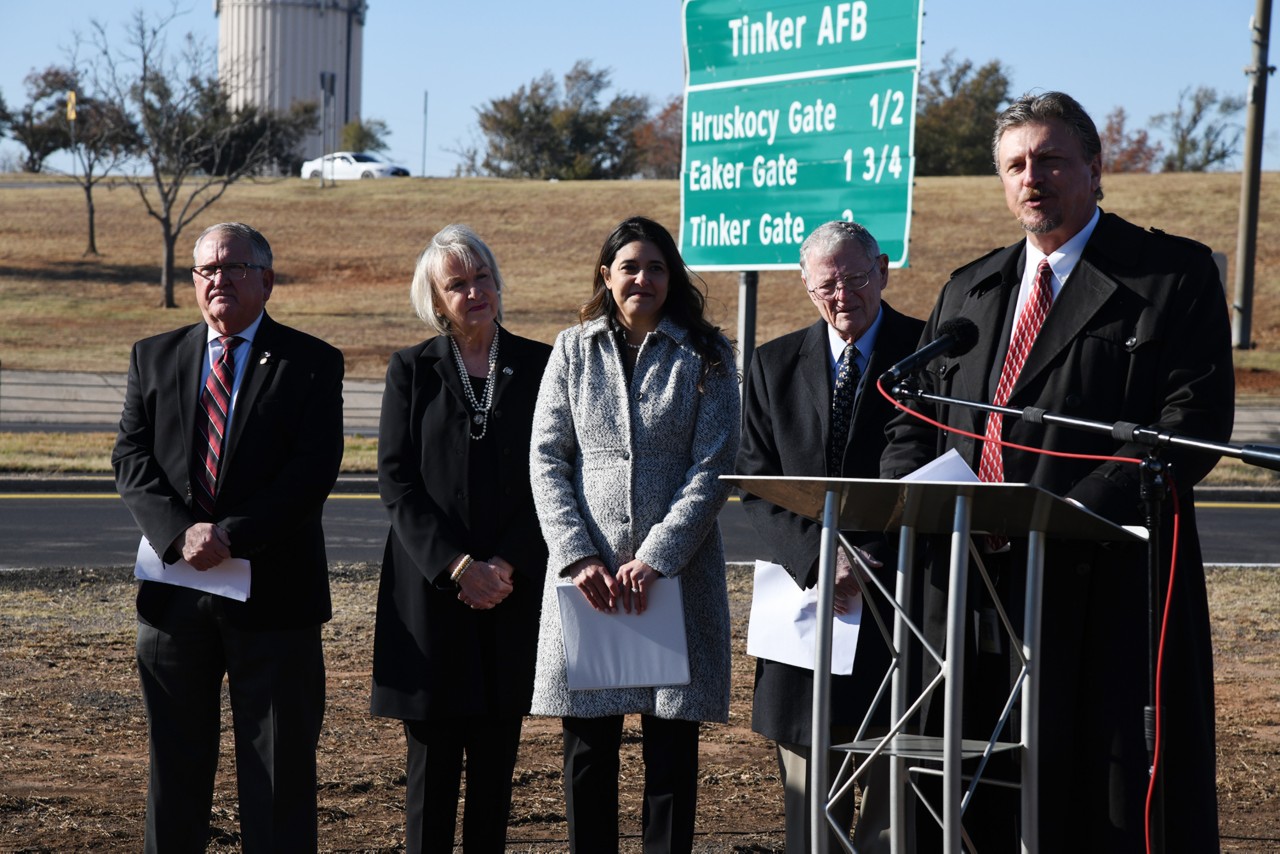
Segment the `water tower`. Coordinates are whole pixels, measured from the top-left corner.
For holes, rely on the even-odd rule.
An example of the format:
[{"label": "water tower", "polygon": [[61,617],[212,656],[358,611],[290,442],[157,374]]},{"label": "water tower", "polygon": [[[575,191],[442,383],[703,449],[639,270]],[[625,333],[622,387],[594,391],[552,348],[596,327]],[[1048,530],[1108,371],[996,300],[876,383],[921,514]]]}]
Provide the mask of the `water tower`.
[{"label": "water tower", "polygon": [[301,154],[310,159],[333,147],[337,129],[361,116],[361,80],[363,29],[368,4],[363,0],[214,0],[214,11],[219,20],[218,55],[219,78],[232,94],[232,106],[249,103],[275,111],[286,111],[297,102],[311,101],[319,107],[324,128],[303,141]]}]

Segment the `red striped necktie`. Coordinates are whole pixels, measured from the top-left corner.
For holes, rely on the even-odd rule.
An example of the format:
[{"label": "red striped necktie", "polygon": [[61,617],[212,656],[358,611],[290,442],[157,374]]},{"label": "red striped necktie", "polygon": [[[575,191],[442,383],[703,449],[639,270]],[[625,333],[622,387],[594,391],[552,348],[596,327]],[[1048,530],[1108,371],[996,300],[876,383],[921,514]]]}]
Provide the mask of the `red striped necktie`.
[{"label": "red striped necktie", "polygon": [[[1027,358],[1037,335],[1052,305],[1053,299],[1051,286],[1052,274],[1048,259],[1044,258],[1040,262],[1031,294],[1017,320],[992,403],[997,406],[1006,406],[1012,390]],[[1002,436],[1002,414],[989,412],[987,421],[978,477],[984,482],[1004,482],[1002,447],[996,443]]]},{"label": "red striped necktie", "polygon": [[214,364],[205,383],[196,420],[195,463],[195,501],[211,520],[215,518],[214,512],[220,462],[225,444],[225,435],[231,403],[231,392],[234,383],[235,367],[233,351],[243,340],[236,336],[224,336],[219,339],[223,347],[222,355]]}]

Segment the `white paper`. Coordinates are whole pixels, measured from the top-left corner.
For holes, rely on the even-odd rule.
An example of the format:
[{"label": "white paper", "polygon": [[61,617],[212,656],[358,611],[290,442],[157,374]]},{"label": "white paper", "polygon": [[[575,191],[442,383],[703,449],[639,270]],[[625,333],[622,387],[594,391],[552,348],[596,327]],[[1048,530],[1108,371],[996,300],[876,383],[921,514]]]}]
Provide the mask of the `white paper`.
[{"label": "white paper", "polygon": [[243,602],[250,597],[251,569],[249,560],[231,558],[205,571],[199,571],[184,560],[171,564],[165,563],[144,536],[140,541],[135,567],[135,578],[180,586],[210,593]]},{"label": "white paper", "polygon": [[952,448],[934,460],[900,479],[902,481],[922,481],[948,483],[962,483],[979,482],[979,477],[961,457],[956,449]]},{"label": "white paper", "polygon": [[[781,565],[761,560],[756,560],[752,604],[748,629],[747,652],[752,656],[788,664],[810,670],[814,670],[817,624],[817,588],[802,589]],[[832,645],[831,674],[849,676],[852,672],[862,614],[862,595],[853,598],[848,614],[834,614]]]},{"label": "white paper", "polygon": [[571,690],[636,687],[689,684],[690,679],[681,592],[678,578],[662,578],[647,589],[644,614],[628,613],[620,607],[613,613],[596,611],[572,583],[557,584],[557,590],[567,668],[567,683]]}]

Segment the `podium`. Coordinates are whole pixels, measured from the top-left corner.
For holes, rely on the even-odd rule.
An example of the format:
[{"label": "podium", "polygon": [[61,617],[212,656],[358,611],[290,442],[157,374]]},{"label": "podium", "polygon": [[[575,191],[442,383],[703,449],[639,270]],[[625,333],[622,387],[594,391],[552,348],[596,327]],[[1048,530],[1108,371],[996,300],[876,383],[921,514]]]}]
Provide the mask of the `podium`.
[{"label": "podium", "polygon": [[[823,525],[819,564],[816,648],[809,786],[812,792],[827,791],[828,749],[869,754],[834,796],[839,799],[878,756],[890,756],[890,801],[893,854],[905,854],[908,760],[942,760],[942,826],[945,852],[961,853],[961,813],[991,754],[1016,750],[1021,766],[1022,851],[1033,852],[1038,848],[1037,782],[1040,609],[1046,542],[1050,539],[1106,541],[1145,541],[1145,531],[1124,528],[1033,485],[998,483],[956,483],[859,479],[726,476],[727,481],[749,493]],[[889,731],[881,738],[865,739],[865,721],[854,743],[829,745],[830,668],[836,541],[840,530],[899,533],[899,555],[894,592],[871,576],[894,610],[890,667],[875,702],[889,689],[891,707]],[[996,734],[1021,700],[1020,737],[1016,743],[962,739],[963,654],[948,654],[963,647],[972,532],[1028,539],[1024,618],[1021,637],[1001,609],[998,617],[1022,665],[999,720],[992,723]],[[951,535],[945,655],[933,647],[907,610],[913,594],[915,541],[919,535]],[[927,737],[903,732],[907,721],[940,685],[944,696],[943,736]],[[938,664],[939,672],[915,699],[908,697],[907,644],[915,642]],[[811,852],[826,854],[829,807],[814,797]],[[966,794],[960,763],[975,757],[980,761]],[[975,561],[986,585],[991,586],[976,550]],[[880,631],[888,633],[879,615],[873,614]]]}]

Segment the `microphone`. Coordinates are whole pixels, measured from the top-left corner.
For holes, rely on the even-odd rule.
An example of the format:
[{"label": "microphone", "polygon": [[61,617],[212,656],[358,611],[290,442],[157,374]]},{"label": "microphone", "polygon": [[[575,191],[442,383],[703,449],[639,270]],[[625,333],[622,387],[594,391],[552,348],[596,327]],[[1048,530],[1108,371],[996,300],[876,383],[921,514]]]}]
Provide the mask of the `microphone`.
[{"label": "microphone", "polygon": [[966,318],[958,317],[942,323],[937,330],[938,334],[935,339],[917,351],[898,362],[880,376],[879,382],[888,387],[918,370],[931,360],[942,355],[962,355],[970,351],[977,342],[979,335],[976,325]]}]

